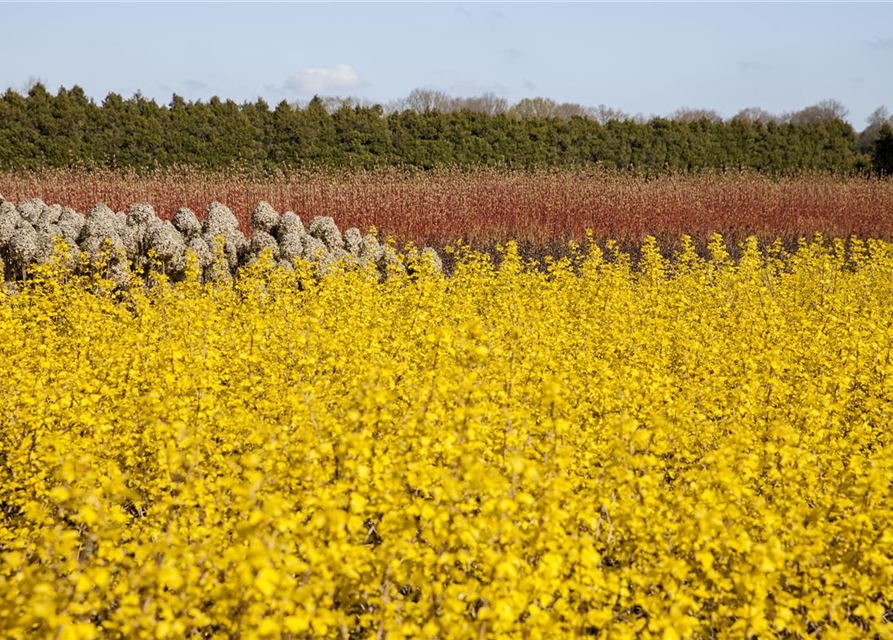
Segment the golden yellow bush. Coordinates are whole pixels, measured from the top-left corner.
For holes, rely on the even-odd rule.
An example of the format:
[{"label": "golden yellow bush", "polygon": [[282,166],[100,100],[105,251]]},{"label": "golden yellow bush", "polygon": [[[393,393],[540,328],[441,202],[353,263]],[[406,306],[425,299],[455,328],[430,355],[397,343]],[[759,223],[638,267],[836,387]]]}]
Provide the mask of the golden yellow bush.
[{"label": "golden yellow bush", "polygon": [[0,623],[3,638],[602,638],[893,637],[893,243],[804,241],[794,253],[749,242],[736,262],[716,238],[705,261],[687,243],[673,260],[662,259],[653,241],[646,242],[639,262],[593,248],[539,270],[524,264],[510,244],[498,269],[482,256],[465,251],[454,274],[394,272],[384,283],[361,271],[331,271],[319,282],[304,262],[292,273],[257,264],[234,284],[135,282],[124,292],[47,267],[16,293],[0,293]]}]

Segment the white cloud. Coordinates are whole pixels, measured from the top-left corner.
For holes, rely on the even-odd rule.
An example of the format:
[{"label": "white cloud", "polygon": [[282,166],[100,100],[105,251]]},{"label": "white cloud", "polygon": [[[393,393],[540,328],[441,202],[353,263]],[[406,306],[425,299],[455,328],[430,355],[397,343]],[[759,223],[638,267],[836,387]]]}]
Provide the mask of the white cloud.
[{"label": "white cloud", "polygon": [[330,67],[304,67],[297,74],[286,79],[283,86],[286,90],[308,95],[327,95],[359,87],[365,84],[356,69],[346,64],[340,64]]}]

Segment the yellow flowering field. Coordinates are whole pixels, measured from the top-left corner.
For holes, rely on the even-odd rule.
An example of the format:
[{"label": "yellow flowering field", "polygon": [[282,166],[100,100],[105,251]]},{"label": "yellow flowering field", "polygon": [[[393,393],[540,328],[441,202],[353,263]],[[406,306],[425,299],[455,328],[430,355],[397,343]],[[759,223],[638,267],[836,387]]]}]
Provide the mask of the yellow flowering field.
[{"label": "yellow flowering field", "polygon": [[333,269],[318,280],[306,262],[287,272],[261,261],[233,284],[152,279],[121,291],[47,267],[17,291],[0,292],[0,623],[2,638],[343,638],[893,638],[893,242],[808,240],[793,252],[748,241],[735,261],[717,236],[705,260],[687,243],[669,260],[648,239],[636,263],[611,249],[580,249],[568,258],[534,269],[509,244],[499,265],[464,249],[454,274],[394,272],[382,283],[365,271]]}]

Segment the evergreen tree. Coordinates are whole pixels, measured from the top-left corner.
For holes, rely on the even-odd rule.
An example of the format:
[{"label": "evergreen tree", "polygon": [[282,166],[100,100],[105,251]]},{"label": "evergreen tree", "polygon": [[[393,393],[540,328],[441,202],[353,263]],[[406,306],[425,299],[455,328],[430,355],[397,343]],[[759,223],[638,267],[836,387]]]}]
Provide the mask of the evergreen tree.
[{"label": "evergreen tree", "polygon": [[878,137],[874,144],[872,159],[873,168],[881,175],[893,175],[893,128],[888,124],[884,124],[879,131]]},{"label": "evergreen tree", "polygon": [[[771,174],[809,170],[847,173],[866,166],[868,155],[861,154],[853,127],[840,119],[840,106],[832,102],[799,112],[796,119],[738,117],[726,122],[707,112],[686,110],[677,118],[655,118],[647,122],[620,115],[603,121],[578,105],[562,105],[547,101],[527,101],[522,109],[481,108],[475,101],[454,100],[445,108],[424,106],[438,96],[419,93],[416,107],[388,113],[380,106],[352,100],[333,101],[316,97],[301,109],[282,101],[273,109],[263,100],[240,105],[214,97],[207,102],[189,102],[177,95],[165,106],[138,94],[128,99],[111,92],[100,105],[90,101],[78,86],[51,95],[41,83],[35,83],[24,97],[13,90],[0,96],[0,171],[69,166],[87,162],[126,167],[189,165],[215,169],[238,164],[261,167],[369,167],[393,165],[426,169],[447,165],[501,165],[519,168],[596,165],[622,170],[631,169],[650,173],[709,169],[750,168]],[[879,141],[874,166],[886,172],[884,161],[888,141]]]}]

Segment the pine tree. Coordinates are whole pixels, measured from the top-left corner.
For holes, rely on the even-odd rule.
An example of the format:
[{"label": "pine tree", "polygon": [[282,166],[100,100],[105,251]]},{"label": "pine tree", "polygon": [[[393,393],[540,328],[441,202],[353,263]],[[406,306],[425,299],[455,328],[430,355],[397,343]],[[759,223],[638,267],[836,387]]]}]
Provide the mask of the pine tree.
[{"label": "pine tree", "polygon": [[874,145],[872,161],[873,167],[875,171],[882,175],[893,175],[893,128],[888,124],[884,124],[881,128],[879,135]]}]

